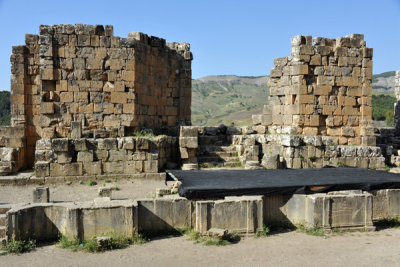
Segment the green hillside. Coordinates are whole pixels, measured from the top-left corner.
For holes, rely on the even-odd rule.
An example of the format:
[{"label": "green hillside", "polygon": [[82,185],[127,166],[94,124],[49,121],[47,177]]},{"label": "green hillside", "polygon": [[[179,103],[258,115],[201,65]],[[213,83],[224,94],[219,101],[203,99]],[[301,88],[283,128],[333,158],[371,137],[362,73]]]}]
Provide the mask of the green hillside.
[{"label": "green hillside", "polygon": [[10,125],[10,92],[8,91],[0,91],[0,125]]},{"label": "green hillside", "polygon": [[[251,114],[255,114],[260,113],[264,104],[267,104],[268,89],[267,84],[268,76],[254,77],[247,77],[228,75],[222,76],[208,76],[192,81],[192,121],[193,125],[217,125],[222,123],[229,126],[233,123],[236,125],[251,125]],[[387,72],[373,75],[373,94],[384,94],[389,96],[378,96],[373,98],[374,119],[386,121],[387,112],[393,110],[394,97],[390,97],[394,92],[394,78],[395,72]]]}]

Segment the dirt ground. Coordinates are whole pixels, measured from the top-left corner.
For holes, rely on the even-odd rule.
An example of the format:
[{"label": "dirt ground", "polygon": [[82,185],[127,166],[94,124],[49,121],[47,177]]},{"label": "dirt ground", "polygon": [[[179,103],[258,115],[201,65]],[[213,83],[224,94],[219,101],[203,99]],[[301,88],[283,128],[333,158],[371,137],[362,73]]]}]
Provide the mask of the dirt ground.
[{"label": "dirt ground", "polygon": [[[118,190],[114,190],[112,195],[114,199],[133,199],[151,197],[155,197],[156,188],[167,188],[164,181],[160,180],[135,179],[127,180],[120,180],[110,179],[110,181],[106,180],[97,180],[97,185],[89,186],[88,182],[81,183],[75,182],[69,185],[65,184],[52,184],[48,185],[50,190],[50,201],[58,202],[61,201],[73,201],[77,202],[86,201],[90,201],[97,197],[98,187],[111,186],[118,188]],[[0,187],[0,203],[26,203],[32,201],[33,189],[38,185],[29,185],[21,186],[5,185]],[[168,182],[168,187],[172,187],[173,182]]]},{"label": "dirt ground", "polygon": [[[39,246],[35,251],[20,255],[12,255],[0,256],[0,266],[86,266],[230,266],[322,266],[400,266],[400,229],[387,229],[382,231],[372,232],[356,232],[333,236],[326,238],[299,233],[294,231],[285,233],[274,234],[265,238],[246,237],[236,244],[219,247],[196,244],[185,237],[169,237],[156,239],[142,245],[133,245],[124,249],[95,254],[80,252],[74,252],[51,245]],[[118,187],[119,191],[113,191],[113,197],[117,199],[151,197],[155,196],[155,188],[166,188],[164,181],[158,180],[112,180],[110,184],[100,180],[96,186],[89,186],[87,182],[83,184],[76,182],[70,185],[62,184],[50,186],[51,201],[86,201],[93,200],[97,195],[97,188],[106,185]],[[0,186],[0,203],[15,203],[30,202],[32,198],[32,191],[35,185],[25,186]]]},{"label": "dirt ground", "polygon": [[303,233],[293,232],[272,235],[264,238],[247,237],[242,239],[239,243],[219,247],[196,244],[184,237],[169,237],[151,241],[142,245],[133,245],[128,248],[124,249],[95,254],[80,252],[74,252],[51,245],[40,247],[32,252],[20,255],[12,255],[0,256],[0,266],[82,266],[86,267],[93,266],[236,266],[381,266],[400,266],[400,229],[387,229],[379,232],[360,232],[346,233],[341,236],[332,236],[326,239],[318,236],[311,236]]}]

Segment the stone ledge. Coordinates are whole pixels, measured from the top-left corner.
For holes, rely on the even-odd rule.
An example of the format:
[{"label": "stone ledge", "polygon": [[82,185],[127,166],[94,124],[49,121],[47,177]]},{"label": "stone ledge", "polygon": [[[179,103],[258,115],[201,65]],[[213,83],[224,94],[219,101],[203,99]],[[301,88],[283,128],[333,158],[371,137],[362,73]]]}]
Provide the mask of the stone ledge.
[{"label": "stone ledge", "polygon": [[73,182],[95,180],[101,180],[110,178],[127,179],[147,179],[166,180],[166,173],[141,173],[139,174],[120,174],[98,175],[72,176],[47,177],[44,178],[32,176],[28,177],[20,177],[14,176],[0,177],[0,185],[17,185],[40,184],[55,184],[69,182]]}]

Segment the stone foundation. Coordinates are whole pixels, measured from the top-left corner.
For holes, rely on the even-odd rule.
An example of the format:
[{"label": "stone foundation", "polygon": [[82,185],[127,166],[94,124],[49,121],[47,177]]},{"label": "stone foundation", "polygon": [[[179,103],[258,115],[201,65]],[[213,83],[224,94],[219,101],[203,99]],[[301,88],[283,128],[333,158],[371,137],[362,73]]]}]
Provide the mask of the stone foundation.
[{"label": "stone foundation", "polygon": [[385,169],[385,158],[382,153],[381,147],[373,146],[353,146],[339,145],[334,142],[335,138],[327,136],[311,136],[257,133],[258,127],[244,127],[224,126],[216,127],[182,126],[179,140],[182,163],[199,163],[202,167],[211,166],[246,166],[246,164],[251,167],[257,166],[269,169],[278,168],[320,168],[326,166],[346,166],[377,169]]},{"label": "stone foundation", "polygon": [[129,175],[143,173],[157,173],[168,166],[177,166],[178,144],[176,137],[165,137],[152,138],[136,137],[106,138],[84,138],[70,139],[66,138],[46,139],[44,138],[37,141],[35,155],[35,167],[36,177],[92,176],[125,174]]}]

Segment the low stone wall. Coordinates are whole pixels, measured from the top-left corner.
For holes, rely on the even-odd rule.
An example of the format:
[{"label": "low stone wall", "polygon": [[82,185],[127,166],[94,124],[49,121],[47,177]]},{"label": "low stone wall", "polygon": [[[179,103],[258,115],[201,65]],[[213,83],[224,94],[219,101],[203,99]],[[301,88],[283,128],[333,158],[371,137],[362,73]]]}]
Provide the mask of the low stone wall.
[{"label": "low stone wall", "polygon": [[88,238],[114,232],[115,234],[130,236],[137,231],[148,234],[170,233],[180,229],[194,228],[198,233],[207,234],[210,229],[222,229],[241,234],[252,234],[262,230],[263,225],[292,225],[303,224],[307,227],[316,227],[325,229],[340,228],[349,229],[353,228],[374,229],[373,221],[384,219],[396,218],[400,216],[400,189],[386,189],[371,192],[355,191],[343,191],[309,195],[297,194],[291,196],[281,195],[228,197],[223,200],[211,200],[193,201],[174,195],[170,195],[152,199],[101,201],[78,203],[41,203],[15,206],[7,212],[6,231],[8,239],[32,239],[43,240],[56,239],[61,234],[71,238]]},{"label": "low stone wall", "polygon": [[83,238],[89,238],[94,236],[98,236],[113,232],[119,235],[132,236],[137,229],[137,215],[135,212],[136,202],[129,200],[125,201],[113,201],[97,203],[93,202],[81,203],[47,203],[33,204],[14,208],[7,212],[7,235],[8,239],[34,239],[40,241],[56,240],[60,234],[64,235],[72,239],[76,237]]},{"label": "low stone wall", "polygon": [[180,133],[179,142],[182,161],[183,164],[206,164],[215,165],[222,162],[222,165],[229,162],[231,166],[244,166],[250,168],[265,168],[269,169],[282,168],[320,168],[326,166],[346,166],[376,169],[385,169],[385,161],[381,148],[377,146],[357,146],[339,145],[334,142],[334,138],[326,136],[310,136],[277,134],[259,133],[257,127],[230,127],[222,126],[216,127],[182,126]]},{"label": "low stone wall", "polygon": [[148,173],[156,173],[169,165],[177,166],[176,158],[178,158],[177,145],[177,137],[160,136],[152,138],[132,137],[110,138],[84,138],[70,139],[66,138],[48,139],[43,138],[37,141],[35,155],[35,169],[37,177],[89,176],[98,175],[112,175],[125,174]]}]

